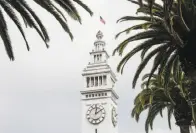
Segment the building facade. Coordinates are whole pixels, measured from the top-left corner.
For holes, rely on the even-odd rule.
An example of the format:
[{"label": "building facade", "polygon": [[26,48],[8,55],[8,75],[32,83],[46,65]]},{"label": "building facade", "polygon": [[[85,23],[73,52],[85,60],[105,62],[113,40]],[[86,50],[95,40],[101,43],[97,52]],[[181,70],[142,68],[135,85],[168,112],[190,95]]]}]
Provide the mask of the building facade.
[{"label": "building facade", "polygon": [[82,116],[81,121],[81,129],[82,133],[116,133],[118,132],[117,113],[117,102],[118,96],[114,90],[114,85],[117,80],[115,75],[108,64],[108,60],[109,56],[105,48],[106,43],[102,40],[103,36],[103,33],[99,30],[96,36],[97,40],[94,43],[94,48],[90,54],[91,59],[89,63],[85,69],[83,71],[82,75],[84,79],[84,86],[82,90],[81,91],[81,102],[82,106],[81,115]]}]

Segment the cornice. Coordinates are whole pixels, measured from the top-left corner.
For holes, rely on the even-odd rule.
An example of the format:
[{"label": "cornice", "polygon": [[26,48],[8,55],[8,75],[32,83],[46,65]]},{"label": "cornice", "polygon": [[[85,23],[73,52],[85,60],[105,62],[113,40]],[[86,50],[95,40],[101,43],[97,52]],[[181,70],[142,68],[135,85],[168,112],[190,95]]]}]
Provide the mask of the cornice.
[{"label": "cornice", "polygon": [[115,89],[107,88],[105,89],[98,89],[94,90],[96,89],[88,90],[84,90],[80,91],[81,94],[85,94],[98,92],[109,91],[111,91],[113,95],[114,95],[116,99],[119,99],[119,97],[115,91],[113,90]]}]

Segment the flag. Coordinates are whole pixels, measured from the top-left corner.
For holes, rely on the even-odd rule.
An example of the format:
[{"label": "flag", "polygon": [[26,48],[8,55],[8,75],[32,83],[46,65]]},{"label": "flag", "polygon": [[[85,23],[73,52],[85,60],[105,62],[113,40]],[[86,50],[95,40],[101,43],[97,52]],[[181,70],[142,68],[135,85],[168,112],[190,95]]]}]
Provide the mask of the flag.
[{"label": "flag", "polygon": [[100,16],[100,20],[104,25],[106,23],[104,19]]}]

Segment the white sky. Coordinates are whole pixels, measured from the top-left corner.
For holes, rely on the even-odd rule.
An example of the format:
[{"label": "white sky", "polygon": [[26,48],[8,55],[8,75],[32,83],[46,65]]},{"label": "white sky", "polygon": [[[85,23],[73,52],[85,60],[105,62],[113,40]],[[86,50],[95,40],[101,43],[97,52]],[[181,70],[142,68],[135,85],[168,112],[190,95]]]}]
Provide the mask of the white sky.
[{"label": "white sky", "polygon": [[[125,0],[83,0],[94,11],[94,16],[92,17],[81,8],[78,8],[83,19],[83,26],[69,19],[69,25],[75,38],[72,43],[69,38],[52,16],[48,14],[35,5],[33,5],[39,13],[47,28],[51,38],[50,49],[46,49],[45,45],[33,29],[26,29],[26,34],[30,43],[31,49],[30,53],[26,49],[25,44],[15,26],[11,21],[8,21],[12,41],[16,59],[14,62],[10,62],[5,52],[4,47],[1,40],[0,51],[0,75],[0,132],[3,133],[80,133],[80,90],[83,86],[83,82],[81,74],[82,70],[86,66],[90,59],[89,53],[92,49],[96,34],[98,30],[103,31],[105,40],[107,44],[107,49],[110,55],[119,42],[123,40],[126,36],[122,37],[117,40],[114,39],[115,34],[134,23],[126,23],[116,24],[116,20],[123,16],[130,15],[135,15],[136,7]],[[138,124],[134,119],[132,119],[130,113],[133,106],[133,98],[139,90],[139,84],[135,91],[131,87],[131,82],[135,71],[140,60],[139,56],[135,56],[126,66],[123,75],[117,74],[118,81],[115,87],[117,92],[120,96],[118,114],[119,112],[119,133],[144,133],[144,123],[145,113]],[[156,118],[153,133],[164,133],[179,132],[179,130],[174,124],[172,132],[169,129],[167,123],[167,114],[165,119]],[[116,65],[120,60],[119,56],[111,57],[110,62],[112,68],[116,73]],[[105,20],[107,25],[103,25],[99,20],[100,14]],[[133,43],[131,47],[135,44]]]}]

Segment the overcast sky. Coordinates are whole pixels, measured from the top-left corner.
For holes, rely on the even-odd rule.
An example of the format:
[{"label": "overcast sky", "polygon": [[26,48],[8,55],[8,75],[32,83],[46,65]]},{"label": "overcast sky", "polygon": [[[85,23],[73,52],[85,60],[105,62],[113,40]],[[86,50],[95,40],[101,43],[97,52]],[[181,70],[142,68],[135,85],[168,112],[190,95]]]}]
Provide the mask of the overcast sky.
[{"label": "overcast sky", "polygon": [[[1,40],[0,51],[0,108],[0,132],[3,133],[80,133],[80,90],[83,86],[83,80],[81,74],[83,69],[88,63],[90,59],[89,53],[92,49],[96,34],[100,29],[104,34],[104,39],[107,44],[107,50],[110,55],[119,42],[123,40],[126,36],[121,37],[117,40],[114,39],[115,34],[127,27],[133,25],[130,22],[126,23],[116,24],[116,20],[125,15],[135,15],[136,7],[125,0],[82,0],[94,11],[94,16],[90,17],[82,8],[78,8],[83,19],[83,26],[69,19],[69,25],[75,38],[72,43],[69,37],[62,29],[52,16],[48,14],[35,5],[31,5],[38,11],[48,30],[51,37],[50,49],[46,49],[45,45],[33,29],[26,29],[26,34],[30,43],[31,49],[30,53],[26,49],[25,44],[15,26],[11,21],[8,21],[12,41],[16,59],[14,62],[10,62],[5,52],[4,47]],[[115,89],[120,98],[118,102],[119,124],[119,133],[145,133],[144,128],[145,114],[140,118],[140,122],[136,124],[135,120],[129,115],[133,106],[133,98],[140,89],[139,84],[134,91],[131,87],[131,82],[137,66],[140,61],[139,55],[128,62],[123,75],[117,74],[118,81],[115,87]],[[165,114],[165,119],[158,118],[155,121],[154,129],[152,133],[166,133],[179,132],[179,130],[173,123],[173,131],[169,130],[167,123],[167,116]],[[121,58],[117,56],[111,56],[110,60],[110,64],[116,74],[116,66]],[[103,25],[99,20],[100,14],[105,20],[107,25]],[[135,42],[129,46],[134,46]]]}]

